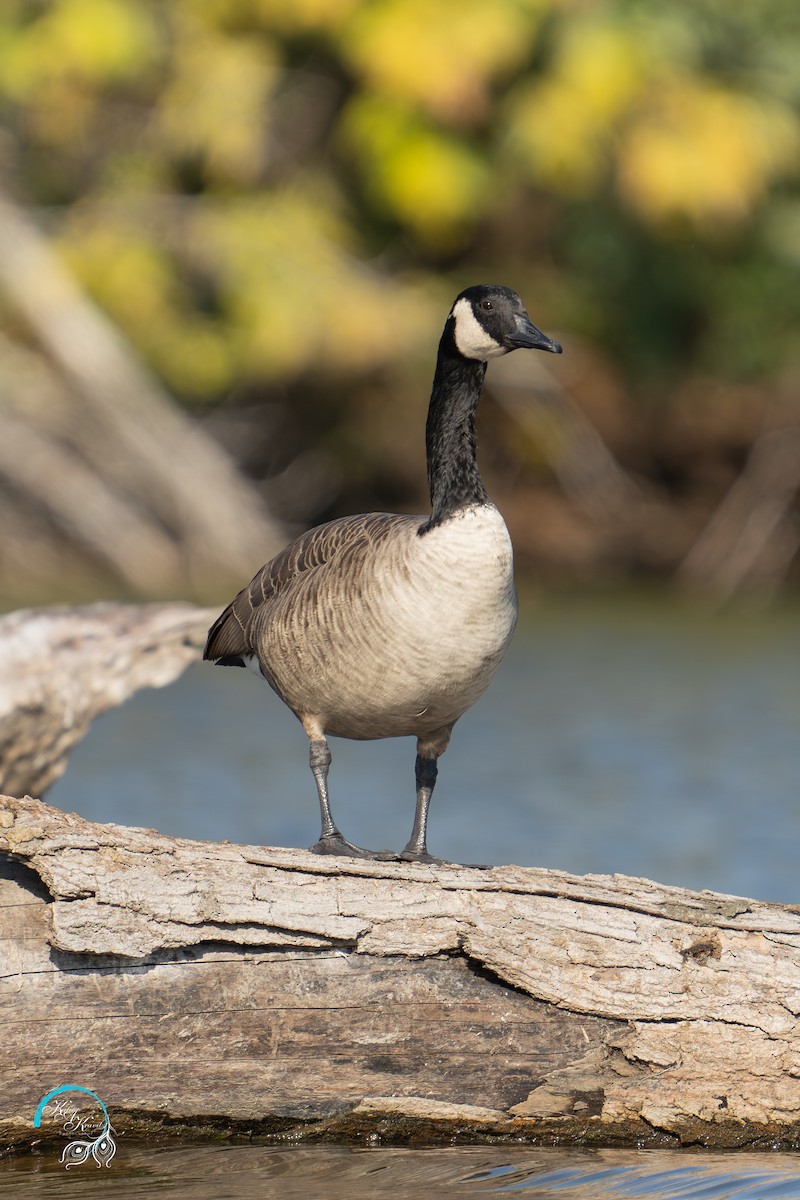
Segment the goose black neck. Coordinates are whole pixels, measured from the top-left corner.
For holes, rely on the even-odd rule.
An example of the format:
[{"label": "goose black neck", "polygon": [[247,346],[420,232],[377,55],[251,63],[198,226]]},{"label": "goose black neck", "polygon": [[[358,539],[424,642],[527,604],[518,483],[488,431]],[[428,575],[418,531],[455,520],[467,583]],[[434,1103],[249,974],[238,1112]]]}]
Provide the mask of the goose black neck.
[{"label": "goose black neck", "polygon": [[440,344],[426,427],[427,464],[432,511],[431,519],[421,528],[420,534],[435,527],[464,507],[488,503],[488,497],[477,467],[474,423],[487,363],[464,358],[454,347],[451,331],[447,327]]}]

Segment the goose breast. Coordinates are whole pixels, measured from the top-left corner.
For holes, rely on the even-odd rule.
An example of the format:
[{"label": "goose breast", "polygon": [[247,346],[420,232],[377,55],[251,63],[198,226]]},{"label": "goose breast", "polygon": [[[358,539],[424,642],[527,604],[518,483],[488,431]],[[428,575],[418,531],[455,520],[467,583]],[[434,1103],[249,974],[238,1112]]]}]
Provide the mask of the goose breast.
[{"label": "goose breast", "polygon": [[298,715],[316,714],[329,734],[361,739],[423,734],[453,723],[485,691],[513,634],[517,611],[511,542],[503,519],[491,503],[465,509],[419,536],[424,518],[374,513],[360,529],[341,530],[338,549],[325,560],[303,571],[253,614],[262,675]]}]

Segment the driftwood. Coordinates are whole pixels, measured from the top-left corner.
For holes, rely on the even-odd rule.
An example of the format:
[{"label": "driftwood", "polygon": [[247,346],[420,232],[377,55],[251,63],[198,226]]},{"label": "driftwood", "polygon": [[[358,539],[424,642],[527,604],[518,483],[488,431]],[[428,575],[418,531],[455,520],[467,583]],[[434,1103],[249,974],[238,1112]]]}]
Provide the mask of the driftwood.
[{"label": "driftwood", "polygon": [[107,603],[75,608],[66,606],[18,611],[0,618],[0,790],[18,795],[30,792],[40,794],[63,773],[70,750],[86,733],[94,717],[129,698],[139,688],[163,686],[174,681],[192,661],[198,661],[210,621],[217,612],[183,604],[124,605]]},{"label": "driftwood", "polygon": [[626,877],[571,876],[555,870],[418,865],[319,858],[306,851],[193,842],[113,825],[96,825],[28,798],[0,800],[0,982],[7,1053],[0,1071],[0,1135],[6,1143],[30,1143],[34,1105],[47,1089],[69,1081],[92,1089],[104,1099],[118,1134],[164,1130],[208,1136],[209,1131],[317,1139],[500,1139],[603,1144],[739,1146],[800,1144],[800,913],[798,909],[675,888]]}]

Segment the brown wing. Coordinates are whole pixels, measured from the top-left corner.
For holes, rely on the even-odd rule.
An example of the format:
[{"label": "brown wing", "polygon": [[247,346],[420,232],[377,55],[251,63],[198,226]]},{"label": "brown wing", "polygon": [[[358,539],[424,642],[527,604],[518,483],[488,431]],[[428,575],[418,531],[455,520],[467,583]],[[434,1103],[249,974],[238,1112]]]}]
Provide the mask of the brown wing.
[{"label": "brown wing", "polygon": [[327,564],[336,565],[337,570],[346,571],[348,562],[358,557],[405,525],[419,525],[425,518],[381,513],[344,517],[314,528],[297,538],[258,571],[251,581],[219,616],[210,629],[203,657],[220,665],[246,666],[242,656],[257,653],[253,641],[256,613],[263,620],[265,606],[292,586],[296,579]]}]

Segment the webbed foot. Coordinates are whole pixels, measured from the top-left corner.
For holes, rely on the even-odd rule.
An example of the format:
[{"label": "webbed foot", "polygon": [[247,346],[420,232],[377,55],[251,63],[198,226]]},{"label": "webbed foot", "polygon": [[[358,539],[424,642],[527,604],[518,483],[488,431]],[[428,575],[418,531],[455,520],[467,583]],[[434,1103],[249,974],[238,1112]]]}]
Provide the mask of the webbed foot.
[{"label": "webbed foot", "polygon": [[427,850],[419,851],[406,847],[399,855],[400,861],[423,864],[434,865],[452,865],[448,861],[429,854]]},{"label": "webbed foot", "polygon": [[396,855],[389,851],[372,851],[351,843],[340,834],[324,835],[310,847],[311,852],[322,855],[343,856],[371,860],[388,861],[396,859]]}]

